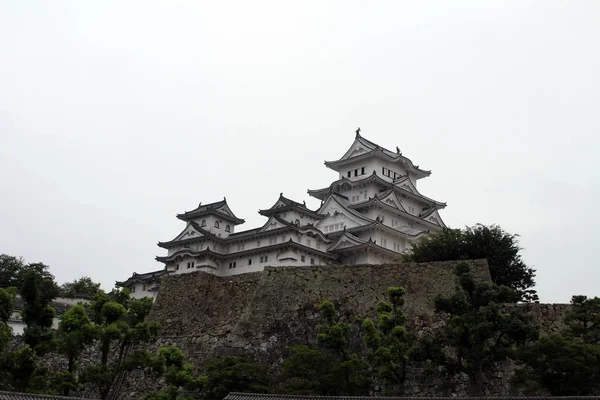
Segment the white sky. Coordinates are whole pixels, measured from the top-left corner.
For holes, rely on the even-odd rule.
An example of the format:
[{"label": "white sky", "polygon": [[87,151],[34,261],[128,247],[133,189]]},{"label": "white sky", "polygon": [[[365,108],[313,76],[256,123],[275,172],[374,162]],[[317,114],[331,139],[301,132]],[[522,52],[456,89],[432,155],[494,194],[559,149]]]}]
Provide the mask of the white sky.
[{"label": "white sky", "polygon": [[397,146],[418,165],[433,172],[431,177],[418,182],[421,193],[449,204],[441,214],[450,227],[495,223],[520,236],[525,261],[537,269],[537,286],[542,302],[568,302],[572,294],[600,295],[597,245],[599,241],[600,160],[600,1],[475,1],[352,2],[226,1],[116,1],[86,2],[0,1],[0,252],[48,263],[60,283],[88,274],[106,289],[133,273],[160,269],[154,257],[165,252],[155,243],[175,237],[185,226],[174,214],[226,197],[234,212],[247,221],[243,228],[252,228],[265,222],[256,210],[272,206],[280,193],[315,208],[320,204],[305,191],[326,186],[338,176],[322,162],[339,158],[352,143],[357,125],[365,137],[393,150]]}]

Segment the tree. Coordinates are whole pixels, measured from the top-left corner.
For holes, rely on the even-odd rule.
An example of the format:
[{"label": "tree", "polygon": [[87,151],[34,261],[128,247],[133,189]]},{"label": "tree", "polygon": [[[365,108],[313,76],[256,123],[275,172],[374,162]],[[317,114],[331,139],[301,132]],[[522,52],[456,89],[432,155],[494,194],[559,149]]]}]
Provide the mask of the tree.
[{"label": "tree", "polygon": [[516,371],[513,383],[522,388],[526,395],[535,395],[544,394],[542,390],[546,390],[553,396],[584,396],[597,394],[600,389],[600,346],[592,345],[557,334],[543,337],[538,341],[520,350],[518,359],[525,365]]},{"label": "tree", "polygon": [[29,391],[39,391],[47,388],[47,381],[48,373],[47,369],[38,365],[36,354],[30,346],[26,345],[15,351],[5,352],[0,356],[0,381],[1,387],[5,390],[24,392]]},{"label": "tree", "polygon": [[54,281],[53,276],[41,273],[43,264],[36,264],[36,268],[30,268],[23,273],[23,282],[20,291],[24,304],[22,315],[26,326],[23,336],[24,342],[39,354],[47,352],[50,348],[53,335],[51,330],[55,314],[55,310],[50,305],[51,301],[55,298],[58,293],[58,288]]},{"label": "tree", "polygon": [[97,335],[98,331],[88,316],[85,308],[82,304],[77,304],[68,310],[62,315],[57,334],[58,350],[67,356],[68,364],[67,373],[55,377],[55,382],[62,382],[62,392],[64,396],[68,396],[70,390],[77,386],[77,382],[74,374],[77,367],[76,363],[82,351],[88,346],[92,344]]},{"label": "tree", "polygon": [[23,259],[12,256],[5,254],[0,254],[0,287],[3,288],[13,287],[20,288],[22,282],[20,276],[25,266]]},{"label": "tree", "polygon": [[[304,346],[296,346],[291,349],[292,356],[284,362],[284,369],[281,376],[285,381],[283,387],[286,392],[318,394],[323,395],[368,395],[370,383],[366,365],[356,352],[351,351],[349,344],[350,334],[350,325],[340,321],[333,303],[325,299],[319,306],[319,311],[322,321],[318,326],[317,341],[319,345],[319,349],[314,349]],[[308,369],[311,363],[319,370],[319,374],[312,373]]]},{"label": "tree", "polygon": [[94,283],[90,277],[85,276],[78,279],[76,279],[71,282],[64,283],[60,288],[60,292],[61,296],[69,298],[73,298],[77,296],[83,296],[93,298],[100,290],[100,283]]},{"label": "tree", "polygon": [[202,387],[202,400],[222,400],[228,393],[233,392],[268,393],[269,384],[266,366],[251,361],[242,356],[240,357],[228,357],[212,359],[205,363],[203,370],[203,374],[199,377]]},{"label": "tree", "polygon": [[8,320],[9,320],[14,310],[15,304],[16,290],[13,286],[12,288],[0,289],[0,352],[2,352],[7,344],[9,343],[12,336],[12,330],[8,324]]},{"label": "tree", "polygon": [[492,280],[496,285],[509,287],[519,294],[518,301],[538,301],[537,292],[532,289],[535,284],[535,270],[526,265],[519,253],[521,249],[518,240],[518,235],[508,233],[496,225],[487,226],[479,224],[462,230],[456,229],[446,229],[423,238],[408,251],[405,256],[408,261],[419,262],[441,261],[475,259],[487,259]]},{"label": "tree", "polygon": [[450,373],[461,372],[469,376],[469,395],[480,396],[484,394],[483,381],[486,374],[495,371],[499,363],[515,357],[516,348],[538,338],[538,329],[531,321],[531,317],[525,314],[513,305],[507,305],[518,300],[518,294],[513,290],[505,286],[498,286],[488,282],[480,282],[476,281],[467,263],[461,262],[456,267],[458,286],[455,293],[446,297],[440,296],[435,299],[436,312],[448,314],[447,323],[438,336],[442,346],[449,348],[445,355],[445,366]]},{"label": "tree", "polygon": [[600,298],[596,297],[589,299],[585,296],[580,295],[573,296],[571,302],[572,306],[571,310],[566,313],[564,321],[567,328],[567,335],[581,339],[585,343],[589,344],[600,345]]},{"label": "tree", "polygon": [[286,394],[299,395],[320,395],[325,396],[337,393],[339,387],[343,385],[337,372],[337,362],[335,358],[319,349],[303,345],[297,345],[290,349],[291,355],[282,363],[282,371],[279,376],[283,383],[280,391]]},{"label": "tree", "polygon": [[364,344],[373,351],[370,357],[372,368],[378,373],[378,377],[383,385],[385,395],[396,394],[391,392],[392,387],[400,387],[400,395],[406,376],[406,370],[411,347],[405,326],[406,316],[402,308],[404,304],[404,289],[400,287],[389,287],[387,291],[387,301],[383,300],[377,304],[376,311],[378,316],[376,325],[371,319],[367,318],[362,321],[363,336]]},{"label": "tree", "polygon": [[[97,293],[90,307],[95,325],[97,341],[100,357],[99,361],[86,367],[81,374],[81,382],[89,382],[98,388],[102,400],[106,399],[117,375],[138,364],[132,361],[140,362],[145,359],[137,352],[128,357],[128,349],[136,342],[149,342],[157,338],[160,327],[155,321],[146,321],[152,303],[150,299],[130,299],[127,292],[116,291],[108,294],[101,292]],[[117,360],[109,361],[109,352],[114,345],[119,349]]]}]

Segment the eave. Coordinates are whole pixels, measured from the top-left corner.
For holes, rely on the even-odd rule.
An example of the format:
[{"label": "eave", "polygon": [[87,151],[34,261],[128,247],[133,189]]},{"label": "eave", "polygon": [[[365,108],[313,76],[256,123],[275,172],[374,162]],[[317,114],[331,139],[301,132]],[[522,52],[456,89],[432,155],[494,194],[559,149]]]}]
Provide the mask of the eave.
[{"label": "eave", "polygon": [[249,255],[249,254],[262,253],[287,247],[294,247],[298,249],[313,253],[322,257],[331,259],[335,259],[336,257],[330,254],[296,242],[291,239],[285,242],[237,252],[232,252],[225,254],[218,253],[209,249],[198,251],[189,251],[186,249],[179,251],[170,256],[162,257],[156,257],[157,261],[165,263],[175,260],[180,257],[188,256],[191,257],[212,256],[221,260]]},{"label": "eave", "polygon": [[186,222],[203,216],[212,215],[218,216],[223,219],[232,222],[236,225],[243,224],[246,220],[237,217],[228,215],[217,210],[203,210],[201,211],[192,211],[181,214],[177,214],[177,218]]},{"label": "eave", "polygon": [[408,218],[417,222],[422,223],[427,226],[434,229],[442,229],[443,227],[439,225],[434,224],[417,216],[415,216],[407,212],[390,206],[382,202],[379,198],[375,197],[363,202],[348,206],[349,208],[356,209],[361,209],[371,207],[377,207],[385,209],[393,213],[404,216]]},{"label": "eave", "polygon": [[395,163],[399,163],[406,167],[412,173],[416,176],[417,179],[427,177],[431,175],[431,171],[428,171],[421,169],[413,164],[411,160],[401,155],[394,157],[387,154],[380,148],[377,148],[354,157],[332,161],[325,161],[325,165],[329,168],[337,172],[343,167],[349,164],[375,157]]},{"label": "eave", "polygon": [[307,208],[293,204],[288,205],[264,210],[259,210],[259,214],[268,217],[279,214],[280,212],[295,211],[311,217],[315,219],[321,219],[325,217],[325,216]]}]

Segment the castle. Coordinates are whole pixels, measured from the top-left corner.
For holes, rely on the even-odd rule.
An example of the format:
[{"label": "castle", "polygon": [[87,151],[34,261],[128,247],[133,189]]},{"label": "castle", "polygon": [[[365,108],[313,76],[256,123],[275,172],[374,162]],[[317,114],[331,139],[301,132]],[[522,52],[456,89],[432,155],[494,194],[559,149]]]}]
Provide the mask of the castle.
[{"label": "castle", "polygon": [[303,203],[296,202],[281,195],[270,208],[258,211],[268,219],[262,227],[237,232],[235,228],[245,222],[237,217],[229,207],[226,200],[208,204],[200,204],[194,209],[177,215],[187,226],[172,240],[158,243],[159,247],[167,250],[167,254],[155,258],[165,266],[160,270],[142,274],[134,273],[127,281],[116,282],[117,286],[129,288],[132,297],[156,297],[161,277],[170,274],[180,274],[199,270],[221,276],[261,271],[267,266],[285,266],[383,264],[401,261],[403,252],[422,236],[446,227],[438,212],[447,205],[422,195],[417,191],[417,180],[430,176],[431,172],[419,168],[397,148],[394,153],[362,137],[358,128],[353,144],[339,160],[324,162],[327,167],[339,173],[339,178],[328,187],[309,191],[309,195],[322,201],[318,210],[311,210]]}]

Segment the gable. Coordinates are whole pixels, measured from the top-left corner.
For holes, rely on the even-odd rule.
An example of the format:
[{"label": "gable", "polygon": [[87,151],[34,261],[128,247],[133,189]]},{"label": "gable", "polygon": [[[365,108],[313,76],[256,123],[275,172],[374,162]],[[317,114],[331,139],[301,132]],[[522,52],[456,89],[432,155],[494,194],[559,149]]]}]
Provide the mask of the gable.
[{"label": "gable", "polygon": [[333,245],[328,248],[328,251],[333,251],[342,249],[356,246],[365,243],[365,241],[360,239],[354,235],[348,233],[344,233]]},{"label": "gable", "polygon": [[177,237],[172,240],[173,242],[180,241],[188,239],[201,237],[204,236],[200,231],[196,230],[191,222],[189,223],[188,223],[186,227]]},{"label": "gable", "polygon": [[387,195],[379,199],[380,201],[389,206],[402,211],[406,211],[401,201],[392,190],[391,192]]},{"label": "gable", "polygon": [[284,227],[287,226],[283,224],[283,223],[273,216],[269,218],[269,220],[263,226],[259,231],[260,232],[264,232]]},{"label": "gable", "polygon": [[362,154],[372,151],[375,148],[373,147],[368,146],[368,144],[364,143],[357,138],[350,147],[347,151],[341,158],[340,160],[344,160],[361,155]]}]

